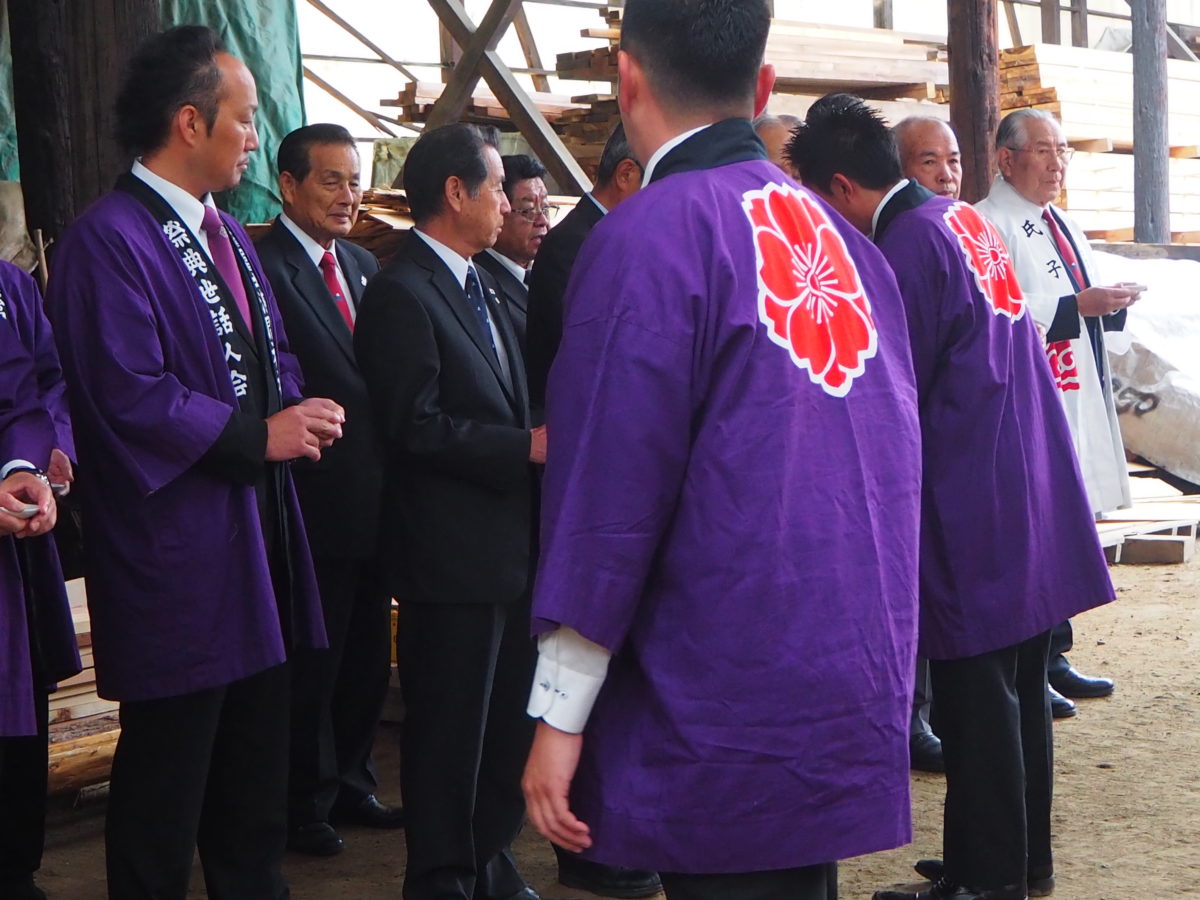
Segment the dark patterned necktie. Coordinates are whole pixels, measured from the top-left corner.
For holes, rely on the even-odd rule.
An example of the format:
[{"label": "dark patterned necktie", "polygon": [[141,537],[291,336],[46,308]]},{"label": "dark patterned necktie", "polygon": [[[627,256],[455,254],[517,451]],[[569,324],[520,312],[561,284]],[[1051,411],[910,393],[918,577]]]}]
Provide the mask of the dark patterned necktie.
[{"label": "dark patterned necktie", "polygon": [[467,298],[481,324],[483,330],[494,353],[496,353],[496,347],[492,332],[481,285],[474,267],[469,267],[465,287]]}]

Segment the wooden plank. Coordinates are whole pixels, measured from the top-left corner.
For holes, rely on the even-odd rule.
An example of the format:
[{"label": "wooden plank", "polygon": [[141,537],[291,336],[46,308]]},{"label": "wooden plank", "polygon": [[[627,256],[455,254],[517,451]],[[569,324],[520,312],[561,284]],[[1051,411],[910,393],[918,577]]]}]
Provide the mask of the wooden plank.
[{"label": "wooden plank", "polygon": [[120,732],[119,727],[93,735],[52,743],[49,752],[48,794],[55,795],[77,791],[84,787],[107,780],[111,769],[111,763]]},{"label": "wooden plank", "polygon": [[[523,6],[518,6],[516,14],[513,19],[513,24],[528,67],[535,70],[544,69],[541,57]],[[548,76],[534,73],[531,77],[535,91],[550,92],[550,86]]]},{"label": "wooden plank", "polygon": [[1153,565],[1186,563],[1195,553],[1195,537],[1191,535],[1150,535],[1125,537],[1116,560],[1122,564]]},{"label": "wooden plank", "polygon": [[478,27],[472,25],[459,35],[443,18],[436,2],[433,8],[462,50],[462,55],[443,91],[426,120],[429,130],[457,121],[462,117],[474,89],[480,78],[480,63],[484,54],[495,49],[520,7],[521,0],[493,0]]}]

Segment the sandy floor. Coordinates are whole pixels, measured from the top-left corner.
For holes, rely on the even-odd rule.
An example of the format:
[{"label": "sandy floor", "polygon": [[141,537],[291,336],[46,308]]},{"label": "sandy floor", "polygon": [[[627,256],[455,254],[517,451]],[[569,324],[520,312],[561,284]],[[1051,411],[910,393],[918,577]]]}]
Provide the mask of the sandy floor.
[{"label": "sandy floor", "polygon": [[[1057,787],[1055,818],[1059,900],[1118,900],[1200,894],[1200,657],[1200,560],[1182,566],[1113,568],[1119,601],[1074,620],[1077,645],[1071,659],[1084,673],[1114,677],[1119,685],[1112,698],[1081,702],[1078,717],[1056,723]],[[329,861],[290,856],[287,867],[294,900],[398,900],[405,852],[401,833],[347,829],[348,851]],[[103,897],[103,802],[52,811],[46,859],[40,881],[53,900],[96,900]],[[842,864],[841,897],[866,899],[875,888],[908,881],[915,858],[940,854],[941,777],[914,775],[914,845]],[[580,896],[556,886],[554,858],[547,844],[528,828],[516,848],[530,883],[547,897]],[[395,729],[382,730],[378,747],[384,799],[397,799]],[[206,897],[197,868],[191,897]]]}]

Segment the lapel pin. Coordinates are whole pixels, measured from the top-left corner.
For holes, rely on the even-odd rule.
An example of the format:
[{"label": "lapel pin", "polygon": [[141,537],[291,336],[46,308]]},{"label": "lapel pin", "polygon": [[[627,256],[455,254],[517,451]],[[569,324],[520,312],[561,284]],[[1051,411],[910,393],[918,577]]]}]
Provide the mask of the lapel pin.
[{"label": "lapel pin", "polygon": [[362,286],[366,286],[368,280],[366,276],[364,275],[360,275],[360,278]]}]

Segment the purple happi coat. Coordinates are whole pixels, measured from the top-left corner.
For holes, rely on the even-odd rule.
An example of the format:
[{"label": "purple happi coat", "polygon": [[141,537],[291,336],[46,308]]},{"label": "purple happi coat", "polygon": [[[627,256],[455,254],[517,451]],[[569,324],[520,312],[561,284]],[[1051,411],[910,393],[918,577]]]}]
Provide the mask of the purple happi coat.
[{"label": "purple happi coat", "polygon": [[[67,230],[57,248],[46,302],[65,372],[80,463],[87,473],[80,486],[87,527],[88,592],[99,695],[117,700],[141,700],[180,695],[233,682],[284,661],[286,650],[253,487],[208,473],[198,462],[215,442],[238,405],[222,349],[197,286],[156,220],[132,194],[117,190],[100,199]],[[290,555],[295,639],[300,646],[324,646],[324,630],[306,540],[289,474],[283,497],[292,532]],[[245,232],[227,215],[223,221],[247,251],[267,297],[278,346],[283,398],[301,396],[299,368],[287,348],[275,301]]]},{"label": "purple happi coat", "polygon": [[1114,594],[1073,449],[1071,437],[1040,338],[1021,292],[1005,246],[996,229],[967,203],[933,197],[897,215],[876,242],[896,273],[907,311],[920,403],[924,459],[919,647],[922,654],[935,659],[963,658],[1014,645],[1047,630],[1073,615],[1110,601]]},{"label": "purple happi coat", "polygon": [[665,156],[650,184],[599,222],[579,255],[568,292],[562,345],[550,376],[541,562],[535,591],[535,631],[564,623],[615,653],[588,727],[570,802],[592,831],[591,859],[667,871],[717,873],[803,866],[901,845],[911,838],[907,741],[915,637],[919,469],[916,403],[904,316],[893,275],[873,246],[824,205],[769,164],[747,121],[727,119],[690,138]]},{"label": "purple happi coat", "polygon": [[[32,678],[26,596],[18,563],[16,538],[4,537],[0,539],[0,737],[36,734],[37,716],[46,714],[35,702],[35,685]],[[55,440],[52,420],[40,400],[32,361],[14,329],[0,325],[0,465],[19,458],[42,467],[46,465]],[[69,649],[74,653],[73,638]]]}]

